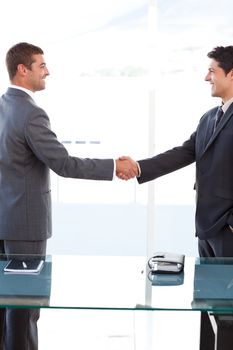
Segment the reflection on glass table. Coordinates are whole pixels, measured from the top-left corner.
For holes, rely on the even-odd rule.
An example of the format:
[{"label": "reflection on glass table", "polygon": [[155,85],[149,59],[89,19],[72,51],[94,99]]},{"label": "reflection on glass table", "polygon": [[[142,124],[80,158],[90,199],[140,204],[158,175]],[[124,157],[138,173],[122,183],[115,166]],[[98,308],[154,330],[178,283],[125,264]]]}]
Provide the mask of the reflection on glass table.
[{"label": "reflection on glass table", "polygon": [[0,303],[3,305],[10,305],[40,306],[49,306],[49,301],[51,289],[51,283],[52,263],[51,256],[48,256],[12,255],[5,256],[1,255],[0,262]]},{"label": "reflection on glass table", "polygon": [[212,310],[226,312],[228,311],[231,312],[233,311],[233,258],[197,258],[195,264],[194,292],[194,300],[192,304],[193,308],[203,308],[208,310]]},{"label": "reflection on glass table", "polygon": [[44,266],[38,274],[6,274],[3,270],[10,258],[3,255],[0,258],[0,305],[5,306],[16,306],[57,308],[92,309],[147,310],[185,310],[202,311],[233,312],[233,259],[210,258],[210,259],[186,257],[185,261],[184,272],[173,276],[155,276],[152,281],[148,278],[147,263],[147,257],[131,256],[75,256],[61,255],[45,256]]}]

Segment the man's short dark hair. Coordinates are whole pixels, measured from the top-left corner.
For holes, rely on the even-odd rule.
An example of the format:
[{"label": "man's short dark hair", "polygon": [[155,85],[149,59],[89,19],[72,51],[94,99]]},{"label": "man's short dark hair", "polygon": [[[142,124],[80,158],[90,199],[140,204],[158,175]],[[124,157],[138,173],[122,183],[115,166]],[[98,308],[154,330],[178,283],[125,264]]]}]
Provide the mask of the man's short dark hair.
[{"label": "man's short dark hair", "polygon": [[40,54],[44,54],[43,50],[39,47],[25,42],[22,42],[17,44],[10,48],[6,55],[6,64],[10,80],[12,80],[16,74],[18,65],[21,64],[25,65],[28,69],[30,69],[33,62],[33,55]]},{"label": "man's short dark hair", "polygon": [[221,46],[217,46],[219,47],[215,47],[212,51],[207,54],[208,57],[215,60],[219,63],[219,67],[220,67],[224,70],[225,74],[228,74],[233,68],[233,46],[227,46],[225,47]]}]

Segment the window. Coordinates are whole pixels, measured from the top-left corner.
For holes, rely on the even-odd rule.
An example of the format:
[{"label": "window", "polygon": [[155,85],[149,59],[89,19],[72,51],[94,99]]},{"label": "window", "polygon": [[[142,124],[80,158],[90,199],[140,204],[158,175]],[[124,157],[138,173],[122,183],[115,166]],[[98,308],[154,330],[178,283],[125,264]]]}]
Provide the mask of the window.
[{"label": "window", "polygon": [[[4,64],[5,54],[9,47],[19,41],[29,41],[44,48],[46,62],[51,74],[48,78],[46,90],[36,94],[36,100],[49,114],[53,129],[72,155],[95,158],[115,158],[126,154],[136,159],[144,158],[183,143],[195,129],[203,113],[219,102],[210,97],[209,86],[204,80],[208,63],[206,55],[216,45],[232,45],[231,10],[233,6],[230,0],[225,2],[220,15],[219,4],[212,1],[156,0],[101,0],[97,2],[93,0],[59,0],[55,3],[42,0],[39,6],[28,0],[12,1],[2,3],[0,28],[2,33],[0,47],[1,94],[6,90],[8,80]],[[52,173],[52,186],[54,213],[54,238],[50,246],[56,246],[56,239],[64,248],[64,231],[68,231],[72,239],[78,239],[77,252],[95,252],[96,245],[105,241],[106,248],[117,247],[114,253],[131,254],[145,254],[148,236],[156,238],[151,249],[176,250],[194,254],[194,225],[195,195],[193,188],[195,177],[195,166],[193,165],[163,177],[148,185],[138,185],[136,180],[107,182],[64,179]],[[67,251],[72,252],[73,247],[68,242]],[[63,251],[55,248],[55,252]],[[93,220],[87,219],[94,216]]]}]

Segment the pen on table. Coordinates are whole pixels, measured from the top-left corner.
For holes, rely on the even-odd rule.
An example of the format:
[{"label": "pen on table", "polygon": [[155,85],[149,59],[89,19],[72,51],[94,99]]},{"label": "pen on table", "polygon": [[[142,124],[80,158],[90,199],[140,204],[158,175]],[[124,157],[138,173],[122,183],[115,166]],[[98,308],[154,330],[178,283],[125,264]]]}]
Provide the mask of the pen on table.
[{"label": "pen on table", "polygon": [[27,265],[23,260],[22,264],[24,268],[27,268]]}]

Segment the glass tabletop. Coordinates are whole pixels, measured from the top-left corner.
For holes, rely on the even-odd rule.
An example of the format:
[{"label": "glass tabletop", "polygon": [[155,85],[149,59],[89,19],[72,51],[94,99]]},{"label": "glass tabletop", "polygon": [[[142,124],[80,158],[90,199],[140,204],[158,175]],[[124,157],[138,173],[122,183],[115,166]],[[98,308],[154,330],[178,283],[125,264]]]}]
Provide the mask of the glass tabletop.
[{"label": "glass tabletop", "polygon": [[4,269],[10,259],[17,259],[27,264],[29,259],[39,258],[35,256],[21,256],[7,257],[0,254],[0,307],[10,306],[15,307],[37,307],[52,308],[95,309],[144,310],[182,310],[226,312],[233,313],[233,258],[202,258],[186,257],[184,271],[178,274],[157,274],[152,276],[152,282],[148,277],[148,266],[146,257],[132,256],[92,256],[50,255],[43,257],[44,263],[40,273],[5,273]]}]

